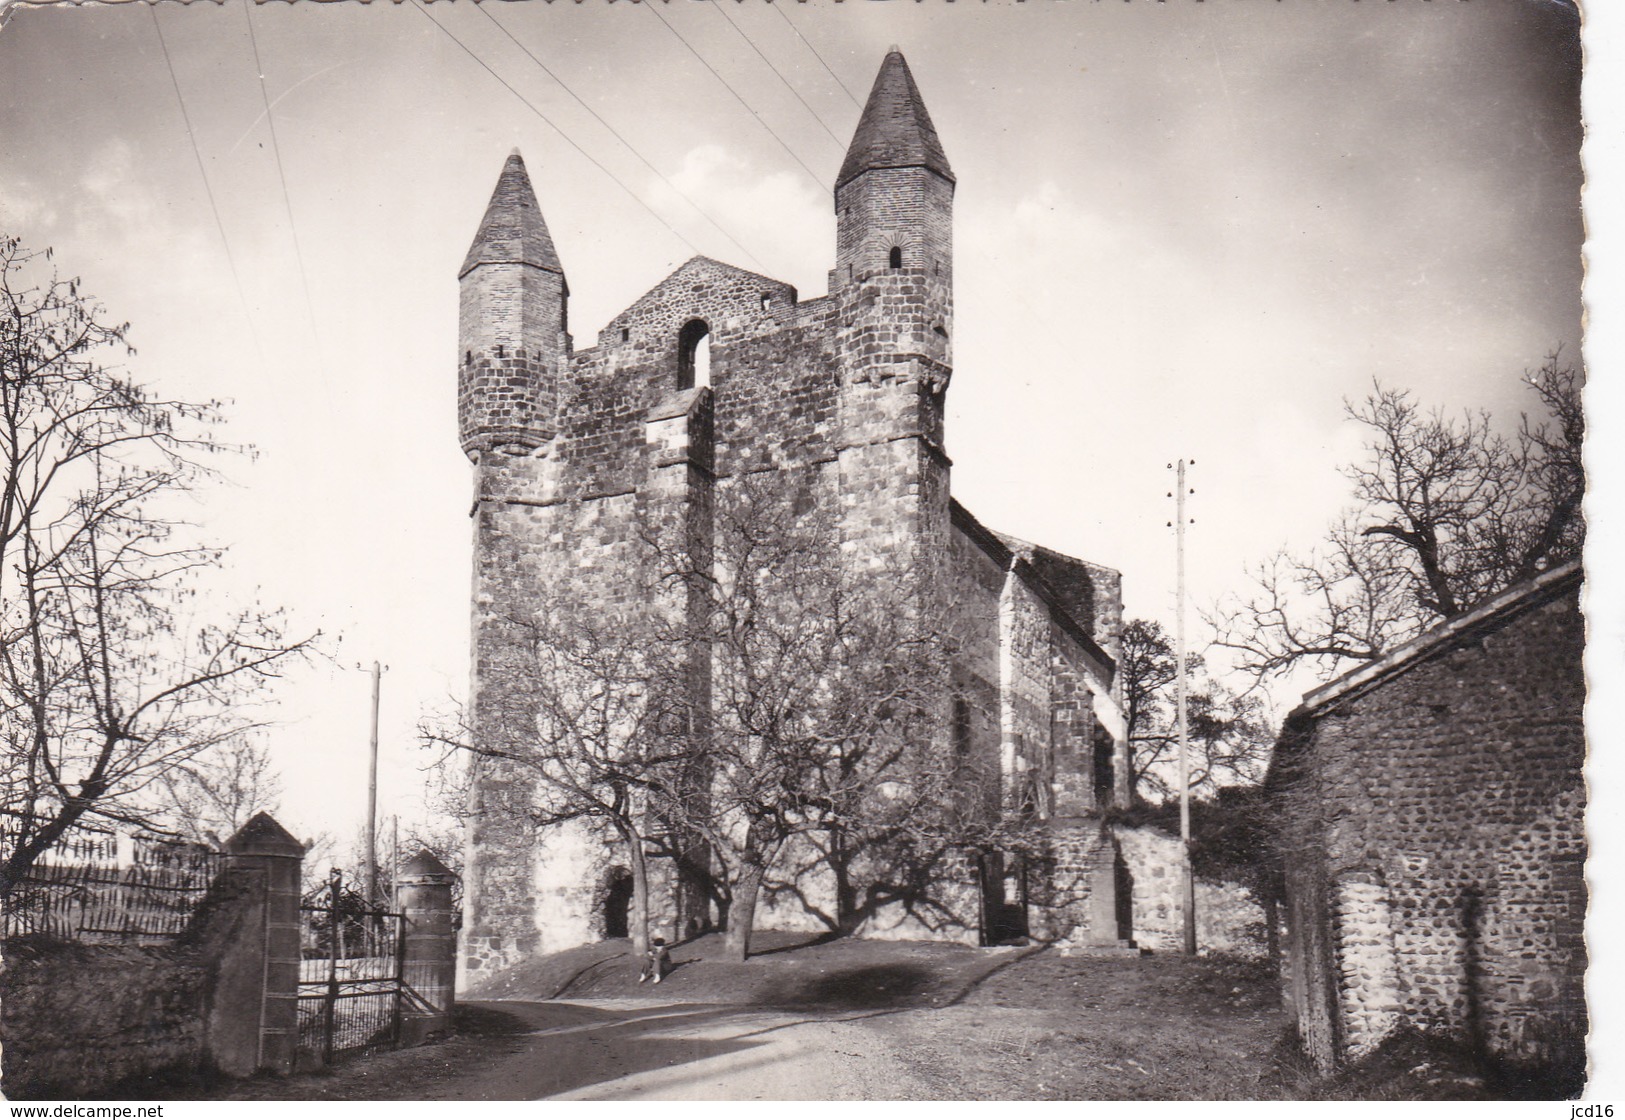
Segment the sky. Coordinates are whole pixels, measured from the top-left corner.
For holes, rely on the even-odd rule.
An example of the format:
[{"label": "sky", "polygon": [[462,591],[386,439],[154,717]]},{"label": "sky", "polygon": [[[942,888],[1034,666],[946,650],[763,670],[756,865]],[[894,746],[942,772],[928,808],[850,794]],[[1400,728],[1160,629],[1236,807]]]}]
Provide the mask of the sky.
[{"label": "sky", "polygon": [[[272,744],[285,772],[284,817],[300,835],[359,828],[365,803],[368,662],[383,662],[384,812],[421,813],[417,719],[462,693],[467,679],[470,472],[455,431],[456,273],[509,149],[522,150],[569,280],[576,347],[689,256],[703,252],[822,295],[835,241],[830,187],[874,74],[890,44],[904,50],[956,175],[955,366],[946,424],[955,495],[990,527],[1122,570],[1130,616],[1173,619],[1172,461],[1193,459],[1189,573],[1193,611],[1245,585],[1245,568],[1280,547],[1307,548],[1348,500],[1339,466],[1359,456],[1361,437],[1342,412],[1378,379],[1450,410],[1487,408],[1511,424],[1530,401],[1518,378],[1556,347],[1576,357],[1582,344],[1578,14],[1553,0],[1277,2],[813,3],[227,3],[14,6],[0,35],[0,226],[42,248],[133,331],[132,374],[177,396],[229,398],[227,437],[257,448],[199,501],[196,519],[228,552],[225,593],[288,607],[294,630],[321,629],[337,643],[334,657],[286,681]],[[1616,613],[1592,622],[1611,662],[1625,645]],[[1591,152],[1605,157],[1618,142],[1594,131]]]}]

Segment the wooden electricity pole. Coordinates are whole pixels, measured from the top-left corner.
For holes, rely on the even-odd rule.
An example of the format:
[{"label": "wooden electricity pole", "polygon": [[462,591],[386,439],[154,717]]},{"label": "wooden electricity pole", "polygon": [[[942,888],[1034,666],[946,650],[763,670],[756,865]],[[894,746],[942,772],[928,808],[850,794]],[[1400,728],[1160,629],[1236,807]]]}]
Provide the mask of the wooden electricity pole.
[{"label": "wooden electricity pole", "polygon": [[1176,514],[1176,689],[1182,855],[1183,919],[1183,947],[1187,956],[1197,953],[1194,877],[1191,854],[1190,799],[1187,704],[1187,658],[1185,628],[1185,532],[1187,521],[1185,511],[1187,462],[1182,458],[1177,465]]},{"label": "wooden electricity pole", "polygon": [[380,690],[381,682],[381,665],[374,660],[371,670],[371,715],[369,779],[365,863],[365,886],[368,906],[377,904],[379,896],[376,825]]}]

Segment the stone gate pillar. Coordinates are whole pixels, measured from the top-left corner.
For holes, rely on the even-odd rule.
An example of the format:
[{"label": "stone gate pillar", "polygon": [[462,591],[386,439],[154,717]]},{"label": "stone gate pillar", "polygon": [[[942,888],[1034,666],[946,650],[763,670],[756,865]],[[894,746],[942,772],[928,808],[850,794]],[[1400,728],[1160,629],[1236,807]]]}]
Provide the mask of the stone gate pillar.
[{"label": "stone gate pillar", "polygon": [[244,1076],[263,1071],[285,1075],[294,1072],[298,1029],[298,991],[300,952],[300,881],[304,846],[264,812],[255,815],[225,846],[231,872],[257,880],[254,887],[261,904],[251,908],[251,919],[236,953],[223,965],[210,1011],[211,1052],[215,1064],[229,1075]]},{"label": "stone gate pillar", "polygon": [[403,969],[404,982],[411,989],[402,1025],[403,1045],[416,1045],[436,1033],[450,1029],[455,999],[455,978],[457,951],[452,894],[453,874],[431,853],[424,849],[397,872],[394,907],[401,912],[405,923]]}]

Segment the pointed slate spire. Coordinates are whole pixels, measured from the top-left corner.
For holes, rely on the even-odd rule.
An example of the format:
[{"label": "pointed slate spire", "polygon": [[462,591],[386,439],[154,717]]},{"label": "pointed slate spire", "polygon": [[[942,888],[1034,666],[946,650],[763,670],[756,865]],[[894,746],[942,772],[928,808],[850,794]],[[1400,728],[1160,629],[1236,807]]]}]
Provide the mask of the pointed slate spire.
[{"label": "pointed slate spire", "polygon": [[490,263],[522,263],[563,275],[563,270],[528,176],[523,159],[516,147],[510,154],[500,175],[483,220],[458,274],[459,279],[478,265]]},{"label": "pointed slate spire", "polygon": [[894,45],[887,55],[878,74],[836,182],[837,189],[863,172],[879,168],[922,167],[934,172],[951,182],[955,181],[939,139],[901,51]]}]

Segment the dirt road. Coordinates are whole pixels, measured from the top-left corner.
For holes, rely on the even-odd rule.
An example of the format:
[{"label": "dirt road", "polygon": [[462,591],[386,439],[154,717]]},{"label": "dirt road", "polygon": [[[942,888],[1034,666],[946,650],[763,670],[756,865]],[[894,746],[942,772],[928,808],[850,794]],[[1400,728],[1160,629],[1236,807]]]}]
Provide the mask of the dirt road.
[{"label": "dirt road", "polygon": [[661,988],[639,987],[631,958],[584,952],[557,976],[525,977],[524,989],[460,1007],[457,1036],[439,1044],[347,1061],[327,1073],[229,1086],[225,1099],[419,1099],[423,1100],[644,1099],[1249,1099],[1277,1094],[1263,1079],[1280,1026],[1275,981],[1258,967],[1179,959],[1090,959],[934,945],[842,942],[767,954],[744,965],[689,960]]},{"label": "dirt road", "polygon": [[597,999],[577,1002],[504,1002],[475,1005],[476,1028],[453,1041],[425,1049],[387,1053],[341,1065],[331,1072],[287,1081],[260,1080],[236,1086],[227,1095],[235,1099],[605,1100],[735,1099],[836,1100],[923,1098],[932,1090],[889,1051],[875,1031],[853,1017],[640,999]]}]

